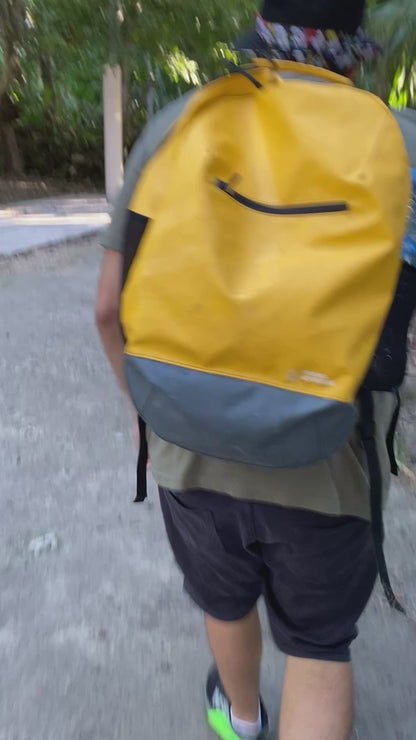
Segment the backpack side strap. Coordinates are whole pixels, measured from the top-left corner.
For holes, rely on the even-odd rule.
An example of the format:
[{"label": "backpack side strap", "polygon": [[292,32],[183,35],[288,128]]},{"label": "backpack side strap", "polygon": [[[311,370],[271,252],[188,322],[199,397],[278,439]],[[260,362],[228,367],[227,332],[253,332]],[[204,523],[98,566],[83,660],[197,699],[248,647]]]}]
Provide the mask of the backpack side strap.
[{"label": "backpack side strap", "polygon": [[395,595],[391,585],[383,547],[384,535],[382,489],[382,477],[376,443],[376,430],[374,418],[374,403],[371,391],[361,391],[359,398],[361,409],[361,416],[359,428],[367,458],[370,483],[370,497],[372,528],[375,552],[380,578],[386,597],[391,607],[406,615],[405,610]]},{"label": "backpack side strap", "polygon": [[138,420],[139,424],[140,442],[139,453],[137,467],[137,486],[136,497],[133,503],[141,503],[145,501],[147,497],[147,474],[148,452],[148,448],[146,432],[146,423],[139,415]]},{"label": "backpack side strap", "polygon": [[395,388],[393,392],[396,397],[397,403],[396,409],[393,416],[387,436],[386,441],[387,449],[390,461],[391,469],[391,473],[395,476],[399,476],[399,469],[395,451],[395,437],[399,418],[401,410],[401,399],[399,389]]}]

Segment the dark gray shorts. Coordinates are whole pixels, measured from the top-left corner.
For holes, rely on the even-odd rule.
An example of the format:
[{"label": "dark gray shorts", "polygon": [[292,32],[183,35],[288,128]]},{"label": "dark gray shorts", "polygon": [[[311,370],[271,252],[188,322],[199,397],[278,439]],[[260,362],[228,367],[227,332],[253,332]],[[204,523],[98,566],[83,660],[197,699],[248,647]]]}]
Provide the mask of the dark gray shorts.
[{"label": "dark gray shorts", "polygon": [[357,635],[356,623],[363,611],[372,592],[377,573],[370,524],[363,520],[351,517],[335,517],[297,509],[291,509],[275,505],[240,501],[220,494],[203,491],[180,493],[160,489],[160,498],[168,536],[176,559],[185,577],[185,589],[198,606],[207,614],[221,621],[237,621],[248,615],[262,594],[266,603],[271,627],[275,641],[283,652],[292,656],[345,662],[350,660],[350,644]]}]

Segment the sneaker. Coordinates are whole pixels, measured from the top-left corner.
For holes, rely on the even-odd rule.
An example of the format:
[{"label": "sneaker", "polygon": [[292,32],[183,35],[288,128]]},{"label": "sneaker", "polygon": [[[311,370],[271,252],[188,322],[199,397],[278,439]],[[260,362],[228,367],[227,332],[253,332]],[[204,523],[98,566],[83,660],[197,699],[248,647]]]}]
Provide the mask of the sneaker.
[{"label": "sneaker", "polygon": [[231,705],[226,695],[221,683],[217,668],[213,667],[208,676],[206,688],[206,703],[208,723],[217,735],[223,740],[265,740],[268,732],[268,717],[262,701],[260,699],[262,726],[260,733],[255,736],[240,736],[236,734],[232,726],[231,717]]}]

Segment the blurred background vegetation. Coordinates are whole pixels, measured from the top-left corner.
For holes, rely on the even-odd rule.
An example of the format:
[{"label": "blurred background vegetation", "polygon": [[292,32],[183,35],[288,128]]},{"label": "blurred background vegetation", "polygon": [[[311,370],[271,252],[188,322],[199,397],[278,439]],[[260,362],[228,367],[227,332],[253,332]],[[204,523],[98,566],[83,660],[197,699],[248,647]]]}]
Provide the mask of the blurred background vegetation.
[{"label": "blurred background vegetation", "polygon": [[[126,153],[150,116],[171,99],[220,72],[229,53],[229,43],[243,29],[250,27],[258,3],[253,0],[154,0],[9,0],[0,0],[0,172],[11,174],[53,175],[77,180],[89,178],[96,183],[101,183],[103,172],[102,76],[104,63],[118,63],[122,66],[124,85],[124,118]],[[361,83],[397,107],[416,107],[416,0],[369,0],[368,29],[384,48],[384,55],[375,72],[363,71]]]}]

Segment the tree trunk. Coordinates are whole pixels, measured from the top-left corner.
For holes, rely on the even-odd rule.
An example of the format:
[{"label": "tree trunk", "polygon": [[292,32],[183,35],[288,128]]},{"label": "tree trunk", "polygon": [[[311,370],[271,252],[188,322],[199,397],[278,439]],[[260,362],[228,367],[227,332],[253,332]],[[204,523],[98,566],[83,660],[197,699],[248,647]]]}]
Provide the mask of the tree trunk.
[{"label": "tree trunk", "polygon": [[149,86],[146,98],[147,103],[147,107],[148,121],[153,117],[155,113],[156,99],[156,92],[155,85],[153,80],[150,80]]},{"label": "tree trunk", "polygon": [[147,113],[148,121],[155,115],[156,98],[155,77],[153,69],[150,55],[146,53],[146,63],[148,71],[148,75],[149,83],[148,89],[146,97]]},{"label": "tree trunk", "polygon": [[50,58],[46,57],[43,54],[40,58],[40,65],[41,75],[44,86],[45,89],[49,91],[50,95],[50,101],[46,113],[49,120],[54,127],[57,122],[57,99],[54,81],[54,77]]},{"label": "tree trunk", "polygon": [[24,173],[23,161],[21,153],[18,146],[14,129],[11,123],[3,123],[1,126],[1,130],[4,154],[7,173],[17,176],[22,176]]},{"label": "tree trunk", "polygon": [[123,159],[126,158],[128,151],[127,147],[130,147],[132,134],[131,129],[131,119],[132,117],[131,113],[130,96],[131,74],[131,70],[129,62],[124,58],[121,63],[122,71],[122,83],[123,87],[122,94],[123,118],[123,139],[124,143],[123,150]]}]

